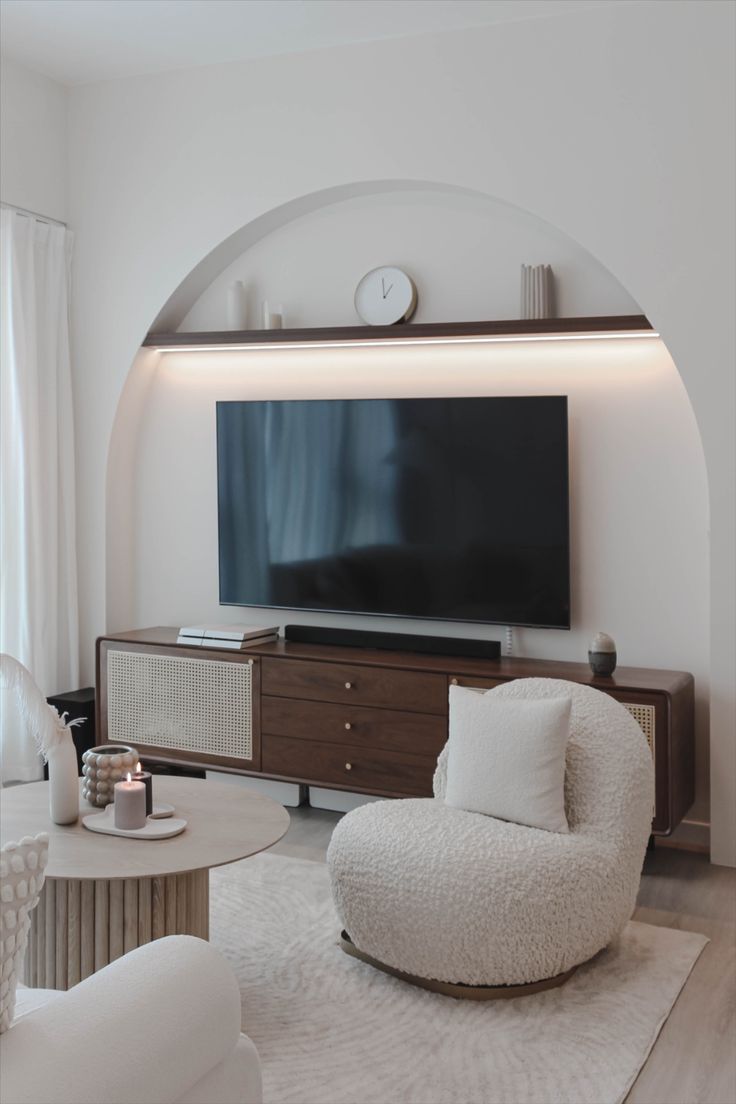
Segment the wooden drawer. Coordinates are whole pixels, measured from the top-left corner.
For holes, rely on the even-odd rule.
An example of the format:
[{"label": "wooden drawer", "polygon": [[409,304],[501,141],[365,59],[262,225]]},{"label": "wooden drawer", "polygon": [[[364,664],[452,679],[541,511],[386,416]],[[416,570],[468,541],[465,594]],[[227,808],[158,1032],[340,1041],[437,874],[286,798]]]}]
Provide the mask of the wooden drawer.
[{"label": "wooden drawer", "polygon": [[386,749],[341,746],[332,743],[264,734],[262,738],[262,771],[266,774],[297,778],[309,783],[365,792],[402,796],[432,796],[432,776],[436,765],[435,758],[410,754]]},{"label": "wooden drawer", "polygon": [[262,732],[272,734],[366,748],[383,748],[415,754],[437,757],[447,740],[447,722],[444,716],[380,709],[351,704],[341,705],[263,696],[261,703]]},{"label": "wooden drawer", "polygon": [[262,693],[266,695],[330,702],[355,704],[435,714],[447,714],[447,688],[445,675],[376,667],[325,663],[316,661],[286,660],[263,658],[262,663]]},{"label": "wooden drawer", "polygon": [[483,678],[474,676],[448,676],[448,692],[451,685],[457,685],[468,688],[475,689],[491,689],[503,684],[507,680],[487,678]]}]

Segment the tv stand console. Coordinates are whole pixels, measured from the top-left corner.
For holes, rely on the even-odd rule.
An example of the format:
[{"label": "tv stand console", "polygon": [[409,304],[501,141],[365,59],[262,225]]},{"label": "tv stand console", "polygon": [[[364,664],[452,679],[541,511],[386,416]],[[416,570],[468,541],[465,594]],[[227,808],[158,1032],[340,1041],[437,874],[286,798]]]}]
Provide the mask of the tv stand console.
[{"label": "tv stand console", "polygon": [[520,677],[554,677],[592,686],[621,701],[641,725],[651,748],[655,763],[656,797],[652,829],[655,835],[670,835],[692,803],[694,772],[693,677],[683,672],[619,667],[611,678],[595,678],[587,664],[505,657],[491,660],[279,641],[239,651],[177,644],[177,629],[155,628],[103,636],[97,642],[97,742],[129,742],[153,763],[183,765],[387,797],[430,796],[436,759],[447,739],[449,684],[489,688]]}]

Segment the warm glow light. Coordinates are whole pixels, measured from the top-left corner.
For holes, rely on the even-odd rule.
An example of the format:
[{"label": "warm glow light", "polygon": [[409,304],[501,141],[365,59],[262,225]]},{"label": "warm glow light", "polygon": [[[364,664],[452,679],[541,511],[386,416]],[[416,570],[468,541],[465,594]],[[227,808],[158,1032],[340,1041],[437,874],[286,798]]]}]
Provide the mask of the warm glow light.
[{"label": "warm glow light", "polygon": [[132,782],[132,776],[130,771],[128,771],[127,774],[127,782],[130,783]]},{"label": "warm glow light", "polygon": [[141,771],[142,770],[140,761],[139,760],[136,766],[136,773],[140,773]]},{"label": "warm glow light", "polygon": [[309,349],[329,348],[431,345],[482,344],[545,342],[647,338],[659,338],[659,333],[653,330],[632,330],[628,331],[602,331],[586,333],[477,336],[467,335],[463,336],[359,339],[347,340],[257,342],[241,344],[150,346],[162,354],[186,352],[220,352],[261,351],[273,349]]}]

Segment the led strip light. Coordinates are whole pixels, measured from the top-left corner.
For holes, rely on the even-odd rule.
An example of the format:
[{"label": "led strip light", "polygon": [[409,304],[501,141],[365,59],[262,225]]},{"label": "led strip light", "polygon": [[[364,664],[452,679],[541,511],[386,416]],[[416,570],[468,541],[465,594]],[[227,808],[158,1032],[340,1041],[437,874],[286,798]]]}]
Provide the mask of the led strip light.
[{"label": "led strip light", "polygon": [[425,337],[405,337],[400,339],[384,338],[366,338],[305,341],[252,342],[240,344],[154,345],[147,346],[162,354],[199,352],[220,353],[258,351],[277,349],[295,349],[306,350],[324,348],[385,347],[398,347],[422,345],[489,344],[515,344],[532,342],[581,341],[642,338],[651,339],[659,338],[659,333],[652,330],[620,331],[559,334],[474,335]]}]

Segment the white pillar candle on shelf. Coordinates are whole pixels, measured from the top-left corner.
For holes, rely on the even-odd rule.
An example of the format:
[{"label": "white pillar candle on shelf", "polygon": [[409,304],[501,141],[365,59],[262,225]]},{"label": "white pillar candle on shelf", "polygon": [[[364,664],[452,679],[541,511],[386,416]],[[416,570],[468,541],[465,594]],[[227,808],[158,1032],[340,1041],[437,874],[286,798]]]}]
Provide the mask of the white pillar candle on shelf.
[{"label": "white pillar candle on shelf", "polygon": [[114,819],[115,827],[122,830],[136,830],[144,827],[146,823],[146,787],[143,781],[132,780],[131,773],[128,771],[127,780],[116,783],[114,789]]},{"label": "white pillar candle on shelf", "polygon": [[268,301],[263,301],[262,306],[262,325],[264,329],[282,329],[284,322],[284,313],[282,304],[276,304],[270,305]]}]

